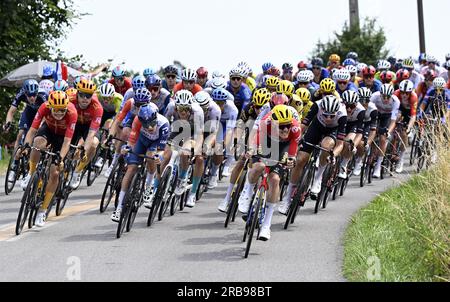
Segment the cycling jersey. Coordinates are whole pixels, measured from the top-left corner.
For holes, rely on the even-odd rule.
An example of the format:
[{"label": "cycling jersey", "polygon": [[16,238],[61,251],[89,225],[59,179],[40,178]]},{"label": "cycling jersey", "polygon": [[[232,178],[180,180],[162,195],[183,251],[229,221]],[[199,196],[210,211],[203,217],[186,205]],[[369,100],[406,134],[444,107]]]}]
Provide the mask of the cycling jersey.
[{"label": "cycling jersey", "polygon": [[130,78],[125,77],[123,86],[119,87],[113,77],[112,79],[111,79],[107,82],[113,85],[115,89],[115,91],[123,96],[124,96],[129,89],[132,88],[132,82]]},{"label": "cycling jersey", "polygon": [[370,102],[374,104],[379,114],[387,115],[390,114],[391,118],[391,120],[397,120],[397,118],[400,106],[400,101],[397,97],[396,95],[392,95],[392,96],[388,102],[384,102],[380,92],[377,92],[372,95]]},{"label": "cycling jersey", "polygon": [[[173,90],[173,94],[175,94],[179,91],[185,89],[184,84],[185,83],[181,82],[177,84],[176,84]],[[203,89],[200,85],[196,84],[195,84],[191,92],[195,97],[195,94],[203,90]]]},{"label": "cycling jersey", "polygon": [[239,113],[240,113],[245,106],[251,101],[252,92],[250,90],[247,85],[243,84],[241,84],[241,86],[237,92],[235,92],[229,81],[226,89],[233,95],[234,99],[234,103],[238,109]]},{"label": "cycling jersey", "polygon": [[[202,108],[196,103],[195,103],[191,105],[191,113],[188,121],[190,122],[191,126],[193,126],[192,133],[200,133],[204,132],[204,113]],[[165,115],[169,121],[173,124],[175,123],[173,122],[180,120],[180,116],[176,110],[176,106],[175,102],[174,102],[169,103],[169,104]],[[176,132],[178,131],[174,131],[172,132]]]},{"label": "cycling jersey", "polygon": [[[139,108],[134,105],[134,99],[129,99],[125,104],[118,115],[117,114],[116,120],[120,123],[122,123],[122,126],[126,128],[131,128],[133,122],[135,117],[139,111]],[[150,104],[153,108],[157,110],[157,108],[155,104],[151,103]]]},{"label": "cycling jersey", "polygon": [[358,102],[356,107],[354,111],[349,115],[348,114],[347,121],[346,132],[347,134],[352,133],[362,134],[364,131],[364,121],[366,114],[366,110],[363,105]]},{"label": "cycling jersey", "polygon": [[418,95],[414,92],[411,93],[408,99],[404,100],[401,96],[401,94],[400,90],[398,90],[394,93],[400,101],[400,109],[404,117],[410,117],[408,118],[415,117],[417,113],[418,100]]},{"label": "cycling jersey", "polygon": [[[256,111],[255,109],[255,105],[253,103],[249,103],[242,111],[240,115],[239,120],[241,120],[245,123],[246,123],[250,120],[251,120],[255,121],[258,117],[259,116]],[[261,107],[261,112],[264,111],[270,110],[270,104],[268,103]]]},{"label": "cycling jersey", "polygon": [[410,76],[409,80],[413,82],[414,84],[414,88],[416,89],[419,85],[420,83],[424,81],[424,76],[417,72],[418,71],[413,70],[410,74]]},{"label": "cycling jersey", "polygon": [[19,106],[22,102],[26,104],[26,106],[31,108],[32,109],[37,111],[40,107],[42,104],[46,102],[46,95],[42,93],[38,93],[37,95],[34,103],[29,102],[24,90],[21,89],[17,95],[16,95],[14,100],[11,105],[12,106],[18,108]]},{"label": "cycling jersey", "polygon": [[[166,80],[164,80],[166,79],[162,80],[162,88],[163,88],[170,92],[172,96],[173,94],[173,89],[171,89],[169,88]],[[177,79],[176,82],[177,83],[181,82]]]},{"label": "cycling jersey", "polygon": [[71,103],[74,104],[78,114],[78,118],[77,125],[89,125],[89,130],[96,131],[100,128],[101,121],[103,113],[103,108],[96,96],[94,93],[90,105],[85,109],[81,109],[77,101]]},{"label": "cycling jersey", "polygon": [[378,116],[378,112],[376,107],[374,103],[370,103],[369,102],[367,110],[366,108],[363,124],[364,132],[364,138],[368,138],[370,131],[373,131],[377,129]]},{"label": "cycling jersey", "polygon": [[422,104],[426,106],[424,112],[431,115],[435,118],[440,118],[445,119],[445,112],[450,110],[450,91],[447,89],[445,89],[444,93],[440,95],[437,95],[436,90],[433,88],[429,90],[429,91],[424,99]]},{"label": "cycling jersey", "polygon": [[[312,95],[312,101],[314,102],[318,102],[316,101],[322,100],[325,95],[326,94],[323,94],[320,88],[313,94]],[[331,94],[334,96],[339,99],[341,99],[340,94],[336,91],[335,91]]]},{"label": "cycling jersey", "polygon": [[313,82],[317,84],[320,84],[321,81],[326,78],[330,78],[330,73],[327,69],[322,67],[321,70],[321,72],[320,77],[318,81],[316,81],[316,77],[315,76]]},{"label": "cycling jersey", "polygon": [[222,113],[220,107],[214,102],[210,102],[207,110],[204,117],[205,119],[205,132],[208,133],[212,133],[216,132],[219,128],[219,124],[221,120],[221,117]]},{"label": "cycling jersey", "polygon": [[336,81],[336,91],[340,94],[338,95],[343,95],[341,94],[348,90],[357,92],[358,90],[358,89],[355,85],[354,83],[350,82],[348,83],[346,88],[343,90],[341,90],[339,85],[337,83]]},{"label": "cycling jersey", "polygon": [[152,101],[151,102],[155,104],[158,108],[159,113],[163,114],[164,115],[170,102],[171,102],[171,95],[169,91],[161,87],[159,95],[155,98],[150,100]]},{"label": "cycling jersey", "polygon": [[225,104],[221,113],[220,124],[221,122],[222,131],[219,131],[216,140],[218,143],[222,143],[224,141],[225,137],[227,131],[232,130],[236,128],[236,123],[238,115],[238,110],[234,103],[231,101],[227,100]]},{"label": "cycling jersey", "polygon": [[97,92],[97,97],[99,101],[103,108],[104,113],[118,113],[120,110],[123,98],[123,97],[120,93],[115,93],[111,102],[106,102],[99,92]]},{"label": "cycling jersey", "polygon": [[372,92],[373,93],[380,91],[381,89],[382,84],[381,81],[375,79],[372,87],[367,87],[364,81],[364,80],[359,81],[358,87],[361,88],[365,87],[370,89]]},{"label": "cycling jersey", "polygon": [[121,109],[122,109],[124,105],[129,99],[134,98],[134,90],[135,89],[131,88],[127,90],[123,97],[122,102],[120,108]]},{"label": "cycling jersey", "polygon": [[62,120],[56,120],[51,113],[51,109],[47,107],[49,103],[44,103],[40,106],[31,126],[32,128],[38,130],[40,127],[43,120],[45,125],[46,124],[49,130],[54,134],[59,136],[63,136],[67,138],[72,138],[74,133],[78,115],[75,106],[71,103],[68,105],[66,114]]},{"label": "cycling jersey", "polygon": [[245,84],[249,87],[250,91],[254,91],[257,85],[255,80],[253,78],[249,77],[247,77]]},{"label": "cycling jersey", "polygon": [[[233,102],[234,102],[234,97],[232,93],[227,90],[226,89],[226,94],[227,92],[228,96],[227,100],[229,100]],[[207,88],[206,88],[203,90],[211,95],[213,94],[211,93],[215,90],[213,88],[209,87]]]}]

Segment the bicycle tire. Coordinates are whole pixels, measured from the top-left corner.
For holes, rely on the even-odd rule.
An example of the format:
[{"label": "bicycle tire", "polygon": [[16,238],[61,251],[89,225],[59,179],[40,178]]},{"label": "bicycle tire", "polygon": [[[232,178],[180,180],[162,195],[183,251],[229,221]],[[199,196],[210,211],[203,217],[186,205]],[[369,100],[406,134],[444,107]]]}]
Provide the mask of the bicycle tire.
[{"label": "bicycle tire", "polygon": [[20,235],[27,220],[28,216],[30,213],[31,207],[34,202],[36,187],[38,182],[38,178],[35,172],[31,178],[29,183],[24,193],[22,198],[18,216],[16,221],[16,225],[15,230],[16,235]]},{"label": "bicycle tire", "polygon": [[[14,170],[12,168],[12,164],[14,163],[16,154],[18,152],[19,148],[20,147],[18,147],[14,149],[14,150],[9,161],[7,171],[5,177],[5,194],[8,195],[11,193],[14,188],[19,175],[20,165],[20,163],[18,164]],[[16,175],[13,182],[11,183],[9,180],[9,175],[12,171],[15,171]]]},{"label": "bicycle tire", "polygon": [[57,200],[56,204],[56,208],[55,210],[56,216],[61,216],[68,200],[68,198],[71,192],[70,190],[69,183],[68,178],[69,180],[69,176],[72,172],[71,167],[73,166],[69,165],[69,172],[68,170],[67,176],[63,176],[62,181],[63,181],[61,189],[61,194]]},{"label": "bicycle tire", "polygon": [[[161,181],[161,182],[153,199],[152,205],[148,216],[147,223],[147,227],[149,227],[154,223],[154,219],[155,219],[159,212],[159,209],[162,203],[163,195],[164,195],[163,191],[165,191],[168,185],[166,169],[163,173],[164,178],[165,182]],[[163,180],[163,178],[160,179]]]},{"label": "bicycle tire", "polygon": [[36,189],[34,192],[35,196],[34,202],[31,206],[31,211],[29,217],[28,223],[28,227],[31,229],[35,224],[35,223],[37,216],[38,211],[41,204],[41,202],[44,198],[46,185],[46,178],[42,179],[42,184],[43,185],[39,186],[40,174],[39,172],[36,172],[37,178],[38,176],[38,181]]},{"label": "bicycle tire", "polygon": [[[113,197],[115,198],[118,192],[117,191],[116,186],[117,188],[116,181],[117,181],[122,170],[120,167],[121,164],[118,160],[117,162],[113,167],[111,173],[108,178],[104,188],[100,204],[100,213],[104,213],[108,207]],[[107,198],[105,197],[108,196]]]},{"label": "bicycle tire", "polygon": [[180,201],[180,197],[175,195],[174,193],[176,188],[176,185],[178,177],[178,169],[175,169],[175,170],[174,174],[172,178],[171,189],[171,199],[170,215],[173,216],[176,212]]},{"label": "bicycle tire", "polygon": [[120,238],[124,231],[128,223],[128,219],[130,218],[130,210],[132,206],[132,198],[130,190],[132,187],[130,183],[130,187],[129,189],[126,193],[123,200],[123,206],[120,217],[117,229],[116,236],[118,238]]},{"label": "bicycle tire", "polygon": [[248,235],[246,248],[244,258],[248,258],[248,257],[253,239],[254,231],[258,222],[259,222],[259,216],[261,209],[261,207],[265,193],[265,188],[261,187],[257,192],[255,195],[255,199],[257,198],[256,204],[256,208],[253,214],[254,215],[250,215],[250,227],[248,230]]},{"label": "bicycle tire", "polygon": [[203,173],[201,178],[200,183],[197,189],[196,195],[196,199],[197,201],[200,200],[203,195],[203,193],[207,191],[207,187],[209,175],[209,169],[210,157],[208,157],[205,164]]},{"label": "bicycle tire", "polygon": [[368,178],[368,166],[369,154],[367,153],[365,153],[363,158],[361,170],[360,181],[360,186],[361,188],[365,186],[367,184]]},{"label": "bicycle tire", "polygon": [[127,222],[126,231],[129,232],[131,231],[133,225],[139,209],[141,205],[142,199],[143,198],[140,192],[143,192],[145,187],[145,180],[142,176],[141,173],[136,174],[137,179],[134,184],[132,194],[131,192],[132,197],[131,206],[129,212],[129,217]]},{"label": "bicycle tire", "polygon": [[[163,174],[160,180],[164,180],[163,190],[162,192],[161,203],[158,215],[158,221],[162,221],[166,212],[168,208],[170,199],[169,192],[171,183],[170,182],[170,178],[172,174],[172,167],[168,166],[163,173]],[[162,181],[161,182],[163,185]]]},{"label": "bicycle tire", "polygon": [[231,199],[228,205],[227,209],[227,213],[224,225],[225,228],[227,228],[230,221],[234,222],[238,206],[238,202],[240,194],[242,191],[244,186],[247,173],[247,171],[242,171],[242,172],[239,178],[231,195]]}]

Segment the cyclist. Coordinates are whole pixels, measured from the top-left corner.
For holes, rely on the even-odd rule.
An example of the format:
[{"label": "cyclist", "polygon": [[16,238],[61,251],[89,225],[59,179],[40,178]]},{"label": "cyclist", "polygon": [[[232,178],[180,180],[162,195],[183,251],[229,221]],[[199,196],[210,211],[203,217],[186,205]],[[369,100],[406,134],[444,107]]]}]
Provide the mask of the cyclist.
[{"label": "cyclist", "polygon": [[[278,105],[262,119],[261,126],[258,130],[256,140],[250,145],[250,149],[246,157],[248,157],[256,152],[259,156],[273,160],[280,161],[287,161],[287,168],[291,169],[294,167],[298,146],[301,136],[301,131],[298,123],[294,118],[291,110],[284,105]],[[270,239],[271,235],[271,230],[270,230],[274,209],[280,198],[280,181],[283,177],[285,170],[279,163],[271,167],[268,179],[269,188],[267,193],[268,199],[264,220],[259,235],[260,240],[266,241]],[[254,158],[252,168],[249,169],[247,179],[243,190],[239,200],[239,211],[244,214],[248,213],[255,185],[264,171],[265,167],[260,158]]]},{"label": "cyclist", "polygon": [[[182,141],[184,149],[194,149],[194,162],[192,187],[187,199],[186,206],[191,208],[195,206],[196,193],[203,174],[204,162],[202,154],[204,126],[204,114],[203,110],[195,101],[193,94],[187,90],[180,90],[175,95],[175,102],[170,103],[167,110],[166,115],[169,121],[173,119],[171,131],[170,141],[174,141],[175,145],[179,145]],[[187,174],[190,163],[191,152],[180,151],[179,176],[178,183],[174,193],[179,196],[184,193],[187,182]],[[171,150],[168,145],[166,148],[165,158],[170,158],[172,154]]]},{"label": "cyclist", "polygon": [[146,82],[146,78],[144,76],[138,75],[132,79],[132,87],[129,89],[127,91],[123,97],[123,99],[120,108],[123,108],[124,105],[129,99],[134,97],[134,94],[137,89],[145,88],[146,87],[145,82]]},{"label": "cyclist", "polygon": [[363,80],[359,82],[359,86],[360,88],[365,87],[369,88],[373,93],[379,91],[381,87],[382,83],[378,80],[375,79],[376,69],[372,66],[366,66],[368,67],[363,68],[362,72]]},{"label": "cyclist", "polygon": [[68,83],[64,80],[57,80],[54,84],[53,91],[61,91],[66,92],[69,87]]},{"label": "cyclist", "polygon": [[393,83],[394,87],[394,89],[398,89],[401,82],[405,80],[409,80],[411,77],[411,75],[409,71],[405,69],[401,68],[403,69],[399,69],[396,74],[396,79]]},{"label": "cyclist", "polygon": [[396,74],[390,71],[382,71],[379,75],[379,80],[380,80],[382,84],[395,84],[396,80]]},{"label": "cyclist", "polygon": [[425,80],[419,84],[419,85],[416,90],[417,95],[419,100],[419,104],[421,103],[423,99],[426,95],[429,90],[433,87],[433,83],[434,79],[438,76],[436,72],[432,70],[430,70],[423,74]]},{"label": "cyclist", "polygon": [[[140,108],[138,115],[134,120],[133,127],[127,146],[124,147],[124,152],[132,149],[133,153],[127,155],[127,170],[122,182],[118,200],[118,206],[111,216],[111,219],[115,222],[119,222],[123,206],[123,201],[133,177],[137,173],[138,165],[143,164],[143,158],[137,155],[145,155],[152,158],[146,162],[147,175],[146,184],[144,195],[144,201],[148,204],[151,199],[150,194],[154,181],[156,169],[156,164],[160,164],[163,153],[170,135],[170,128],[169,121],[163,115],[159,114],[153,106],[146,105]],[[137,93],[142,93],[146,94],[146,98],[150,99],[150,94],[148,90],[140,89]],[[158,181],[155,181],[155,185],[154,192],[158,185]]]},{"label": "cyclist", "polygon": [[445,72],[445,69],[439,66],[439,62],[436,57],[432,56],[427,56],[427,66],[426,66],[421,69],[421,73],[423,73],[429,70],[433,70],[437,72],[436,73],[440,75],[441,73]]},{"label": "cyclist", "polygon": [[357,53],[353,51],[352,51],[348,53],[347,52],[346,59],[353,59],[357,65],[358,63],[359,57]]},{"label": "cyclist", "polygon": [[[68,101],[70,100],[65,93],[61,91],[57,91],[51,93],[47,102],[40,106],[25,140],[25,145],[32,145],[37,148],[42,150],[51,146],[54,153],[59,153],[60,159],[60,165],[58,168],[53,164],[51,168],[43,203],[37,214],[36,221],[36,225],[40,227],[44,226],[46,217],[46,211],[52,200],[58,185],[59,173],[63,168],[64,159],[68,152],[77,120],[77,111],[74,105]],[[29,182],[32,175],[37,170],[37,165],[40,159],[40,152],[36,150],[32,150],[30,155],[29,166],[29,170],[27,176],[22,180],[21,187],[25,190]]]},{"label": "cyclist", "polygon": [[336,91],[341,95],[346,91],[350,90],[356,92],[357,92],[358,88],[350,81],[351,79],[351,75],[348,69],[341,69],[332,75],[337,85],[336,86]]},{"label": "cyclist", "polygon": [[156,75],[156,73],[154,69],[152,68],[147,68],[143,71],[143,75],[145,79],[146,78],[152,75]]},{"label": "cyclist", "polygon": [[379,60],[377,64],[377,72],[375,75],[375,79],[380,80],[381,82],[381,77],[380,77],[382,72],[389,71],[391,68],[391,64],[389,61],[385,60]]},{"label": "cyclist", "polygon": [[314,76],[314,77],[311,81],[317,83],[315,84],[320,84],[323,79],[328,78],[330,77],[330,73],[327,68],[322,67],[324,66],[323,60],[320,58],[313,58],[311,62],[312,71]]},{"label": "cyclist", "polygon": [[196,84],[197,78],[197,72],[192,69],[184,69],[181,74],[181,76],[182,82],[176,84],[173,90],[174,95],[175,94],[181,90],[187,90],[189,91],[194,95],[198,92],[202,90],[202,88],[200,85]]},{"label": "cyclist", "polygon": [[339,55],[335,54],[331,54],[329,58],[328,66],[328,70],[330,73],[333,69],[341,67],[340,66],[341,59]]},{"label": "cyclist", "polygon": [[313,95],[317,89],[318,90],[321,86],[319,85],[314,82],[313,83],[314,76],[313,72],[309,70],[303,70],[305,71],[300,71],[297,76],[297,80],[294,84],[297,91],[300,88],[304,88],[308,89],[311,95]]},{"label": "cyclist", "polygon": [[330,78],[326,78],[320,82],[320,88],[314,92],[314,93],[312,98],[314,103],[320,100],[324,97],[328,95],[332,95],[339,99],[340,99],[339,93],[336,90],[336,86],[335,82],[331,79]]},{"label": "cyclist", "polygon": [[278,86],[281,80],[280,79],[280,78],[274,76],[270,76],[266,81],[265,89],[266,87],[268,91],[272,93],[275,93]]},{"label": "cyclist", "polygon": [[237,66],[237,68],[241,68],[243,70],[243,74],[244,78],[243,81],[249,88],[252,92],[254,91],[257,85],[256,81],[255,80],[252,76],[252,72],[253,74],[251,67],[245,62],[240,62]]},{"label": "cyclist", "polygon": [[247,85],[243,83],[244,76],[242,69],[238,68],[234,68],[229,72],[230,81],[226,89],[233,95],[235,104],[238,109],[238,115],[240,115],[242,109],[250,103],[252,94],[250,90]]},{"label": "cyclist", "polygon": [[391,135],[395,128],[400,106],[400,100],[394,94],[394,87],[390,84],[383,84],[379,92],[374,92],[371,98],[371,103],[373,103],[377,109],[378,113],[378,134],[380,137],[380,149],[381,153],[377,160],[373,176],[375,178],[380,178],[381,174],[381,166],[383,161],[387,146],[387,139],[391,137]]},{"label": "cyclist", "polygon": [[446,86],[445,80],[441,77],[437,77],[433,82],[433,88],[430,89],[423,101],[421,105],[421,112],[431,116],[431,117],[440,119],[443,124],[446,124],[448,119],[448,114],[450,111],[450,93]]},{"label": "cyclist", "polygon": [[197,75],[197,84],[203,88],[203,89],[206,88],[206,84],[208,81],[208,70],[204,67],[201,67],[196,70]]},{"label": "cyclist", "polygon": [[121,66],[118,66],[113,69],[112,73],[112,77],[109,81],[109,83],[114,85],[115,89],[116,92],[124,96],[127,91],[131,88],[132,88],[132,83],[130,78],[126,77],[125,76],[125,72]]},{"label": "cyclist", "polygon": [[151,93],[151,102],[155,104],[159,108],[159,113],[164,114],[167,109],[167,107],[171,101],[171,96],[169,91],[162,87],[162,81],[159,76],[155,74],[148,77],[145,82],[145,86]]},{"label": "cyclist", "polygon": [[400,118],[405,126],[400,134],[401,141],[400,146],[399,164],[397,165],[396,172],[400,174],[403,170],[404,162],[404,157],[406,150],[406,146],[407,138],[413,128],[416,121],[416,117],[418,105],[418,97],[414,90],[414,85],[412,81],[408,80],[405,80],[400,83],[399,90],[395,91],[394,93],[400,101],[400,108],[401,116]]},{"label": "cyclist", "polygon": [[281,76],[281,80],[287,80],[292,82],[294,81],[293,72],[293,68],[294,68],[292,64],[290,63],[285,63],[282,65],[282,69],[283,71]]},{"label": "cyclist", "polygon": [[298,90],[297,88],[296,95],[299,97],[303,104],[301,114],[300,112],[301,120],[307,116],[311,108],[314,104],[311,100],[311,94],[308,89],[304,88],[299,88]]},{"label": "cyclist", "polygon": [[[211,82],[210,87],[206,88],[207,89],[203,90],[211,95],[214,90],[220,88],[226,89],[228,84],[225,78],[223,77],[215,77]],[[228,95],[228,100],[234,102],[234,97],[231,92],[230,93],[227,89],[226,91]]]},{"label": "cyclist", "polygon": [[262,87],[263,83],[264,83],[263,79],[265,75],[268,75],[268,72],[270,68],[274,67],[274,65],[272,63],[268,62],[266,64],[265,62],[262,66],[263,73],[259,74],[256,78],[256,86],[258,87]]},{"label": "cyclist", "polygon": [[445,72],[444,70],[439,76],[443,78],[448,82],[449,80],[450,82],[450,60],[448,60],[444,63],[443,67],[445,68]]},{"label": "cyclist", "polygon": [[[306,118],[302,120],[301,128],[302,134],[308,128],[303,137],[303,141],[307,142],[314,145],[321,144],[322,147],[328,150],[333,150],[334,157],[338,157],[343,148],[347,119],[347,111],[345,106],[339,99],[332,95],[327,95],[313,105]],[[300,144],[300,150],[297,156],[297,163],[292,171],[291,178],[286,194],[281,203],[278,210],[281,214],[286,215],[290,205],[292,195],[300,179],[303,169],[307,162],[313,150],[313,148],[305,144]],[[319,168],[316,172],[311,190],[312,198],[316,198],[320,192],[321,188],[322,177],[325,170],[328,158],[326,153],[321,152]]]},{"label": "cyclist", "polygon": [[358,71],[356,66],[352,65],[349,65],[345,67],[350,73],[351,77],[350,82],[354,84],[356,88],[357,87],[358,87],[360,79],[361,78],[357,77],[357,73]]},{"label": "cyclist", "polygon": [[162,87],[168,91],[172,94],[175,86],[178,82],[177,78],[179,74],[179,71],[177,67],[173,65],[170,65],[164,68],[164,79],[162,82]]},{"label": "cyclist", "polygon": [[[414,89],[416,89],[419,85],[421,81],[422,83],[424,79],[422,75],[415,70],[415,68],[413,60],[411,58],[407,58],[402,62],[402,66],[404,70],[405,68],[410,74],[409,80],[411,80],[412,81],[414,85]],[[405,79],[397,79],[397,82],[400,83],[400,82]],[[428,57],[427,55],[427,59],[428,61]]]},{"label": "cyclist", "polygon": [[79,142],[82,138],[85,152],[84,156],[76,167],[71,180],[70,185],[72,189],[76,189],[80,185],[81,179],[81,174],[84,169],[91,161],[95,154],[99,141],[96,135],[100,127],[103,114],[103,108],[95,94],[96,88],[97,88],[93,81],[85,79],[83,79],[78,83],[76,100],[72,103],[74,104],[78,114],[78,119],[72,140],[72,144],[79,144]]}]

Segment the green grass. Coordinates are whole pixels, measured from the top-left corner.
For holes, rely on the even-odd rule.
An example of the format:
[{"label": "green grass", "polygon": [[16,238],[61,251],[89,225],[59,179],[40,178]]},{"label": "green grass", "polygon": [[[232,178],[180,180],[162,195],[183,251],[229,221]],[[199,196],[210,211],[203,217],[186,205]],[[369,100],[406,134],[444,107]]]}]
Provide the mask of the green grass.
[{"label": "green grass", "polygon": [[413,282],[436,281],[450,281],[450,275],[450,154],[447,150],[442,156],[435,169],[425,173],[412,177],[410,181],[381,195],[367,207],[361,210],[353,217],[344,239],[344,276],[350,281],[362,282],[367,281],[408,281]]},{"label": "green grass", "polygon": [[0,175],[2,175],[6,174],[6,171],[8,167],[10,156],[9,154],[2,154],[4,159],[0,160]]}]

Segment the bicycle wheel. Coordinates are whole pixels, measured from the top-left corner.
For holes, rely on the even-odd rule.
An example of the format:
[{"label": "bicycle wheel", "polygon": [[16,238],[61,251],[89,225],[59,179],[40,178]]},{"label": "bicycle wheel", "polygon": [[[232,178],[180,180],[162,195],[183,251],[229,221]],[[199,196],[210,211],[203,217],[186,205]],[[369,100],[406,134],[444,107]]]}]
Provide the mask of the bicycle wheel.
[{"label": "bicycle wheel", "polygon": [[117,229],[116,236],[118,238],[120,238],[124,231],[126,226],[128,225],[128,221],[130,217],[130,213],[132,209],[133,205],[133,189],[137,173],[133,178],[129,188],[124,197],[123,203],[123,207],[121,213],[120,218]]},{"label": "bicycle wheel", "polygon": [[176,212],[180,202],[180,197],[175,195],[174,193],[176,188],[176,185],[178,177],[178,170],[175,168],[173,172],[172,181],[171,180],[170,191],[170,197],[171,195],[170,202],[170,215],[173,216]]},{"label": "bicycle wheel", "polygon": [[248,230],[246,227],[246,231],[248,231],[248,235],[246,248],[244,258],[248,258],[253,238],[254,232],[255,229],[260,219],[259,214],[260,216],[261,206],[265,197],[265,191],[264,187],[261,187],[257,192],[255,195],[254,202],[253,200],[253,205],[250,211],[249,219],[247,219],[247,223],[246,226],[249,225]]},{"label": "bicycle wheel", "polygon": [[367,184],[369,171],[368,166],[368,162],[369,156],[366,151],[366,153],[364,155],[362,163],[360,179],[360,187],[364,187]]},{"label": "bicycle wheel", "polygon": [[172,171],[170,166],[168,166],[164,171],[162,177],[161,176],[161,181],[156,193],[153,199],[152,205],[149,213],[147,221],[147,225],[148,227],[152,225],[156,216],[158,213],[163,200],[164,196],[167,192],[168,187],[169,183],[169,178]]},{"label": "bicycle wheel", "polygon": [[[12,192],[13,189],[19,176],[20,164],[16,165],[13,167],[15,161],[15,157],[17,153],[20,149],[17,147],[12,154],[10,159],[5,177],[5,191],[6,195],[10,195],[8,194]],[[14,177],[14,179],[11,183],[9,180],[9,176],[11,172],[14,172],[16,177]]]},{"label": "bicycle wheel", "polygon": [[418,149],[418,134],[417,132],[414,136],[411,146],[410,157],[410,165],[414,165],[417,157]]},{"label": "bicycle wheel", "polygon": [[170,187],[171,186],[170,179],[172,175],[172,167],[168,166],[165,170],[161,179],[164,183],[163,190],[161,194],[162,198],[161,199],[161,204],[158,215],[158,221],[161,221],[164,217],[169,205],[170,197],[169,193]]},{"label": "bicycle wheel", "polygon": [[71,192],[71,188],[69,186],[69,178],[72,173],[73,173],[72,169],[72,165],[68,165],[68,170],[63,173],[60,195],[57,199],[56,202],[56,209],[55,211],[57,216],[63,215],[62,214],[65,207],[69,196]]},{"label": "bicycle wheel", "polygon": [[[120,174],[122,170],[121,167],[121,163],[118,161],[113,167],[110,176],[109,176],[104,188],[100,204],[100,213],[104,213],[108,207],[110,203],[113,198],[116,198],[118,192],[117,187],[118,187],[117,182],[119,178],[119,174]],[[120,184],[119,186],[119,192],[120,190]]]},{"label": "bicycle wheel", "polygon": [[142,176],[140,172],[136,176],[136,180],[133,187],[133,191],[131,193],[132,199],[131,203],[131,207],[129,211],[129,217],[127,222],[126,231],[130,232],[133,225],[139,209],[142,203],[142,198],[143,198],[140,192],[143,192],[145,187],[145,180]]},{"label": "bicycle wheel", "polygon": [[34,201],[31,205],[31,209],[28,221],[28,227],[31,229],[35,224],[35,223],[37,216],[38,211],[43,201],[45,193],[45,189],[47,182],[47,180],[45,176],[41,180],[40,178],[41,176],[39,172],[35,174],[38,175],[38,181],[36,186],[35,197]]},{"label": "bicycle wheel", "polygon": [[39,181],[38,176],[35,172],[30,180],[30,181],[23,195],[19,212],[16,223],[15,231],[16,235],[20,235],[26,222],[32,206],[35,202],[37,186]]},{"label": "bicycle wheel", "polygon": [[238,207],[238,203],[239,197],[242,191],[244,186],[247,173],[247,171],[243,171],[240,176],[237,183],[236,184],[231,196],[231,200],[228,205],[227,210],[227,215],[225,220],[224,227],[227,228],[230,221],[234,222]]},{"label": "bicycle wheel", "polygon": [[203,175],[202,175],[200,183],[196,193],[196,199],[197,201],[200,200],[203,195],[203,193],[207,191],[207,186],[209,178],[209,171],[210,157],[207,158],[205,165]]}]

